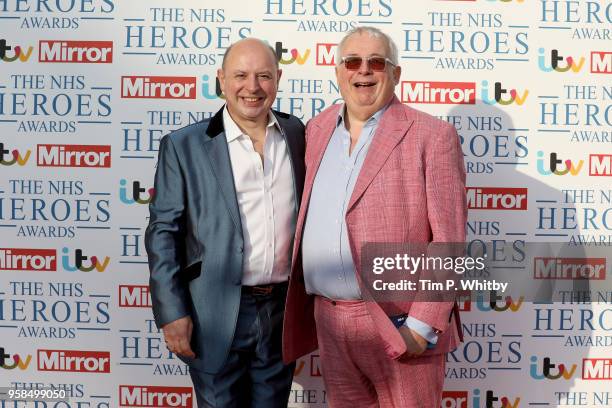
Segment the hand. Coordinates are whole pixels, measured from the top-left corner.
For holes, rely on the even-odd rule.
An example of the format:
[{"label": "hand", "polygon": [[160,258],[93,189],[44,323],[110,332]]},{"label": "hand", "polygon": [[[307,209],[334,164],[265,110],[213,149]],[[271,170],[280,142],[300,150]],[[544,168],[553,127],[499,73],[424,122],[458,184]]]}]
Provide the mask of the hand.
[{"label": "hand", "polygon": [[190,316],[185,316],[162,326],[162,329],[168,350],[178,355],[189,358],[196,358],[195,354],[191,348],[190,344],[193,328],[193,323]]},{"label": "hand", "polygon": [[400,326],[399,331],[406,344],[407,348],[406,355],[408,357],[417,357],[423,353],[427,349],[428,341],[415,331],[406,326]]}]

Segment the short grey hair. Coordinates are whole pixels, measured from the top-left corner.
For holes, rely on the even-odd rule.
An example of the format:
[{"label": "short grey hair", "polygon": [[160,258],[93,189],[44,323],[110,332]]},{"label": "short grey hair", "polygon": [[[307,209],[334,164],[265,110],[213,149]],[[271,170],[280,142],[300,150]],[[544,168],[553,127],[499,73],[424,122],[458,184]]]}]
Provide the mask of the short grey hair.
[{"label": "short grey hair", "polygon": [[259,42],[267,48],[271,53],[273,55],[276,62],[276,68],[279,69],[279,63],[280,57],[276,55],[276,50],[266,42],[260,39],[252,37],[248,37],[241,40],[237,41],[233,43],[226,49],[222,59],[221,69],[225,69],[226,60],[234,46],[242,41],[246,39],[250,39],[255,40]]},{"label": "short grey hair", "polygon": [[397,46],[390,36],[389,36],[376,27],[368,26],[358,26],[347,32],[338,45],[336,51],[336,65],[339,65],[342,57],[342,49],[349,38],[355,34],[366,34],[374,38],[381,38],[385,43],[389,52],[388,58],[397,66],[398,64],[398,50]]}]

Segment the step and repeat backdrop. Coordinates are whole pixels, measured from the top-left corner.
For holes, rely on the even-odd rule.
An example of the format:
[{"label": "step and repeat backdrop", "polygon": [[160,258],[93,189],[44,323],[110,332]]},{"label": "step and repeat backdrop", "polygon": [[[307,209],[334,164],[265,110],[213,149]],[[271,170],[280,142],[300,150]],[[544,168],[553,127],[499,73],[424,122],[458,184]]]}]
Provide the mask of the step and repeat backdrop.
[{"label": "step and repeat backdrop", "polygon": [[[612,247],[612,1],[494,0],[434,1],[368,0],[173,0],[0,0],[0,383],[2,408],[196,407],[187,366],[166,350],[162,336],[151,318],[147,260],[143,241],[160,138],[168,132],[211,116],[225,103],[215,78],[225,49],[233,42],[252,35],[268,41],[278,54],[283,74],[275,108],[307,120],[341,99],[334,75],[334,50],[343,33],[358,25],[375,26],[391,35],[398,45],[403,75],[396,92],[401,101],[453,123],[461,136],[468,179],[469,240],[512,248],[488,254],[501,262],[522,257],[528,242],[588,244],[607,250]],[[610,272],[610,259],[550,257],[534,266],[535,278],[570,278],[570,271],[593,271],[589,290],[567,292],[554,304],[535,304],[522,297],[461,303],[465,342],[448,357],[443,408],[552,407],[612,406],[612,290],[600,281]],[[324,407],[326,402],[317,353],[298,361],[290,407]],[[14,401],[8,393],[17,389],[62,391],[68,401]]]}]

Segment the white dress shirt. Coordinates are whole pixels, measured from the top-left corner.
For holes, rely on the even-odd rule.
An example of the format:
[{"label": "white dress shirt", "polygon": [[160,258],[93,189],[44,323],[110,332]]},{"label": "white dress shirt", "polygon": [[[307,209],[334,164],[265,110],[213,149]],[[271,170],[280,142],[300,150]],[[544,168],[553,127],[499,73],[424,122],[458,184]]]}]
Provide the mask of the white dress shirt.
[{"label": "white dress shirt", "polygon": [[286,281],[290,273],[291,257],[296,221],[296,209],[293,173],[288,149],[275,116],[269,113],[263,152],[263,164],[260,156],[256,151],[249,136],[243,133],[231,117],[226,107],[223,113],[224,128],[227,140],[243,233],[244,244],[242,284],[248,286],[261,285]]}]

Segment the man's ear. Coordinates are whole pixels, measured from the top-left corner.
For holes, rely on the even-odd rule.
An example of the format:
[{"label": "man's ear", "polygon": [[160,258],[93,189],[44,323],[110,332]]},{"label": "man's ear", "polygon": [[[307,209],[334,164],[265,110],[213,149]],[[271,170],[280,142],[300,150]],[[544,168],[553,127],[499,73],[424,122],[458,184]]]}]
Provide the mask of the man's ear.
[{"label": "man's ear", "polygon": [[401,66],[398,65],[394,67],[393,72],[394,81],[395,85],[399,84],[401,75]]},{"label": "man's ear", "polygon": [[222,93],[223,91],[224,93],[224,89],[225,77],[223,69],[218,69],[217,72],[217,77],[219,81]]},{"label": "man's ear", "polygon": [[282,70],[280,69],[278,69],[277,72],[277,86],[279,85],[282,74]]}]

